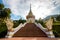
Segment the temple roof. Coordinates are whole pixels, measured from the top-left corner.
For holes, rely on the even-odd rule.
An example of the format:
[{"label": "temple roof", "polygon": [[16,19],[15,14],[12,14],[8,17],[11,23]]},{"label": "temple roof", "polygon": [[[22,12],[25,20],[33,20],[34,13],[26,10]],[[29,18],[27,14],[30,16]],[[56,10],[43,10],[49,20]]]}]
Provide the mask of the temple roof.
[{"label": "temple roof", "polygon": [[39,28],[33,23],[27,23],[27,24],[16,32],[13,36],[14,37],[47,37],[47,35]]},{"label": "temple roof", "polygon": [[35,18],[35,17],[32,12],[31,10],[31,6],[30,4],[30,9],[29,13],[26,17],[27,19],[30,18]]}]

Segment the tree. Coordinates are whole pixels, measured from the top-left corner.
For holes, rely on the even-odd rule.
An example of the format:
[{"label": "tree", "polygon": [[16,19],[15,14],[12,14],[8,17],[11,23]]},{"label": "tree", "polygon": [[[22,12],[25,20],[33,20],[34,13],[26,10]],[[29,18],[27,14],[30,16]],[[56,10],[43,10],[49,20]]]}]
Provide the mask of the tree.
[{"label": "tree", "polygon": [[4,5],[2,4],[0,4],[0,10],[4,8]]},{"label": "tree", "polygon": [[5,36],[7,33],[7,26],[5,22],[6,20],[7,22],[7,18],[11,18],[10,17],[11,10],[8,8],[4,8],[4,5],[2,4],[0,4],[0,38],[5,37]]},{"label": "tree", "polygon": [[6,36],[7,32],[7,28],[6,24],[2,22],[0,25],[0,38],[2,38]]},{"label": "tree", "polygon": [[2,4],[0,4],[0,19],[6,19],[7,17],[10,18],[10,16],[11,10],[8,8],[4,8],[4,5]]},{"label": "tree", "polygon": [[56,19],[58,20],[56,21],[60,21],[60,15],[58,15]]}]

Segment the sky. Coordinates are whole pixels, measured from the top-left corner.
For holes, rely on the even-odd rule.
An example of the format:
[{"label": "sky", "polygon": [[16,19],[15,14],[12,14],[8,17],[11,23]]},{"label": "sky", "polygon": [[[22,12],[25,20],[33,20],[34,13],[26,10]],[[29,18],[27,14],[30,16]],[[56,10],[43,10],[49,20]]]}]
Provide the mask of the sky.
[{"label": "sky", "polygon": [[26,15],[28,15],[30,9],[30,5],[31,3],[31,8],[32,12],[35,16],[36,19],[42,18],[42,19],[48,16],[49,15],[51,15],[60,14],[60,0],[0,0],[0,4],[2,2],[5,6],[6,8],[10,8],[12,13],[11,14],[11,19],[16,20],[20,19],[22,17],[24,19],[26,19]]}]

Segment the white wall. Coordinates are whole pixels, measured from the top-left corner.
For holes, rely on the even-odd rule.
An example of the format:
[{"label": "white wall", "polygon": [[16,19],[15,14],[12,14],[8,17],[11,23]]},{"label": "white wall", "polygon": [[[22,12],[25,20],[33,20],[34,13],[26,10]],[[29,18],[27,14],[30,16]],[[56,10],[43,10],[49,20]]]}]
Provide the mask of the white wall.
[{"label": "white wall", "polygon": [[27,23],[31,23],[29,22],[34,23],[35,21],[35,19],[33,18],[29,18],[28,20],[27,18]]}]

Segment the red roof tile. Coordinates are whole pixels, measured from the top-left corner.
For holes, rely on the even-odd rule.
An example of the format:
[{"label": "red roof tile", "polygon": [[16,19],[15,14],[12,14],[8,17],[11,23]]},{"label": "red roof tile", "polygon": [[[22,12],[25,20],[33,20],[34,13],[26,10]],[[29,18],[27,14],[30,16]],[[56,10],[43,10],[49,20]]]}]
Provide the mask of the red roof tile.
[{"label": "red roof tile", "polygon": [[47,35],[39,28],[33,23],[27,23],[27,24],[15,33],[13,37],[47,37]]}]

